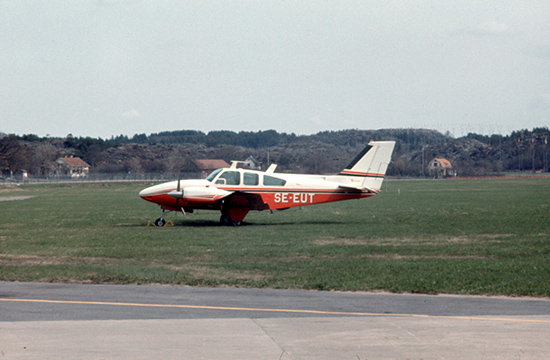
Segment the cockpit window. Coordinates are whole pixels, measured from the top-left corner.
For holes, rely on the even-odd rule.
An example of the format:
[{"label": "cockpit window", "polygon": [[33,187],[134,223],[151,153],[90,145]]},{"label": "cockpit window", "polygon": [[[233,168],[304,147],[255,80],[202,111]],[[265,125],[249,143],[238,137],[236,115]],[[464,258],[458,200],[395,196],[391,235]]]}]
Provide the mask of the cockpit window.
[{"label": "cockpit window", "polygon": [[219,177],[216,181],[216,184],[233,185],[240,185],[240,172],[236,171],[224,171]]},{"label": "cockpit window", "polygon": [[256,186],[259,185],[259,178],[258,174],[254,173],[245,172],[243,175],[244,183],[244,185],[252,186]]},{"label": "cockpit window", "polygon": [[263,184],[269,186],[283,186],[286,184],[286,180],[285,180],[267,175],[264,175]]},{"label": "cockpit window", "polygon": [[218,173],[222,171],[224,169],[218,169],[214,171],[205,179],[208,181],[212,182],[215,177],[216,177]]}]

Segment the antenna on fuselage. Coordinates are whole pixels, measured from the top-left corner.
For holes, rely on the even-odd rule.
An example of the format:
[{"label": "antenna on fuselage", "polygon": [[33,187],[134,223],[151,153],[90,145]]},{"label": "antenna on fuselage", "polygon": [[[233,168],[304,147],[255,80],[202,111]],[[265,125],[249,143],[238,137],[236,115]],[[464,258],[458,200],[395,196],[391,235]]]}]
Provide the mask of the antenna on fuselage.
[{"label": "antenna on fuselage", "polygon": [[230,168],[233,169],[237,169],[239,168],[239,164],[242,164],[242,166],[246,165],[246,162],[243,161],[233,160],[232,159]]},{"label": "antenna on fuselage", "polygon": [[271,164],[267,170],[266,169],[265,173],[273,173],[277,167],[277,164]]}]

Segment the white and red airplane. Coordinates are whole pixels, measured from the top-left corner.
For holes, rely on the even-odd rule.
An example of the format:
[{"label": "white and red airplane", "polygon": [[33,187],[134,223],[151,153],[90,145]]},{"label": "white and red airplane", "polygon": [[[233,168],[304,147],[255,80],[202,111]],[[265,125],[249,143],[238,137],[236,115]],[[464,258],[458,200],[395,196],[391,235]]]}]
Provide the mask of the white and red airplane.
[{"label": "white and red airplane", "polygon": [[166,210],[192,213],[194,209],[221,210],[221,223],[239,226],[250,210],[281,210],[293,207],[369,197],[379,193],[395,145],[395,141],[372,141],[346,168],[336,175],[317,175],[273,173],[277,165],[273,164],[264,172],[237,168],[238,162],[233,162],[230,168],[216,169],[206,179],[194,180],[180,180],[168,182],[146,188],[139,193],[142,199],[161,205],[162,214],[154,223],[158,226],[164,226],[166,223],[163,217]]}]

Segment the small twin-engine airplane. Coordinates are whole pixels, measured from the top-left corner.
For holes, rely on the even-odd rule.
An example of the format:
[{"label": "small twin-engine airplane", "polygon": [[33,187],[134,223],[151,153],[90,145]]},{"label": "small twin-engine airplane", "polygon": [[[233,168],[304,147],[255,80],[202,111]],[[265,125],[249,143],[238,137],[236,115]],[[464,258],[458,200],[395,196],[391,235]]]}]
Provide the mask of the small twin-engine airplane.
[{"label": "small twin-engine airplane", "polygon": [[233,162],[230,168],[218,169],[212,172],[206,179],[196,180],[180,180],[168,182],[146,188],[139,193],[141,198],[159,205],[162,209],[161,216],[154,222],[158,226],[164,226],[166,223],[163,217],[166,210],[192,213],[194,209],[221,210],[221,223],[239,226],[250,210],[281,210],[293,207],[369,197],[379,193],[395,145],[395,141],[372,141],[346,168],[336,175],[316,175],[275,173],[276,164],[272,164],[265,172],[237,168],[238,162]]}]

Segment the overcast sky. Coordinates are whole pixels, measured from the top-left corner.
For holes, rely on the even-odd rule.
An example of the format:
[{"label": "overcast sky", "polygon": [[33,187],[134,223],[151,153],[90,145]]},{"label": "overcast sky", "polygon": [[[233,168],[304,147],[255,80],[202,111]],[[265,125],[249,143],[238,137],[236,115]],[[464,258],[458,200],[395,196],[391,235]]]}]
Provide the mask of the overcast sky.
[{"label": "overcast sky", "polygon": [[0,0],[0,132],[57,136],[73,135],[108,138],[121,134],[130,135],[182,129],[252,131],[274,129],[280,132],[310,134],[325,130],[397,128],[431,128],[461,136],[469,132],[506,134],[512,131],[550,125],[550,1],[485,0],[479,1],[276,1],[166,1]]}]

